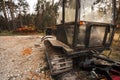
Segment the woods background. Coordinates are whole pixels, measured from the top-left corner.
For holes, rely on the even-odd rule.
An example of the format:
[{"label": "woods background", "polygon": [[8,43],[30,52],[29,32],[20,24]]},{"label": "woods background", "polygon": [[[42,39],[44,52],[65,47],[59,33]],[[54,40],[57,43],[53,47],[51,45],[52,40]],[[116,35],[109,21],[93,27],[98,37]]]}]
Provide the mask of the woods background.
[{"label": "woods background", "polygon": [[[37,31],[42,31],[42,33],[45,29],[45,28],[49,26],[50,27],[55,25],[55,21],[57,16],[57,8],[58,10],[57,3],[56,4],[54,0],[47,0],[49,1],[43,0],[37,0],[37,2],[35,6],[34,11],[36,13],[31,13],[29,7],[30,9],[29,3],[25,0],[0,0],[0,32],[7,30],[8,31],[14,31],[18,29],[19,28],[24,27],[28,27]],[[120,24],[120,8],[119,4],[120,6],[120,1],[118,0],[117,0],[116,5],[117,3],[117,12],[116,17],[117,21],[116,24]]]}]

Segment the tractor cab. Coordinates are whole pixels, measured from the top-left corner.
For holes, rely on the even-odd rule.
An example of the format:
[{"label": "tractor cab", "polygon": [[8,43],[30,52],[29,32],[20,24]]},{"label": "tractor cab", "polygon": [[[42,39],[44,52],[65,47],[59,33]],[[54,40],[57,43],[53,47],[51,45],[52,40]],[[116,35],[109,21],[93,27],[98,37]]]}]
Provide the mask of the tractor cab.
[{"label": "tractor cab", "polygon": [[56,35],[57,39],[62,42],[69,46],[76,51],[78,50],[79,52],[80,50],[82,51],[94,49],[100,51],[102,51],[106,49],[110,49],[110,46],[112,42],[114,34],[115,28],[114,22],[115,20],[115,0],[61,0],[59,3],[58,8],[56,22],[57,29],[56,32],[57,32]]}]

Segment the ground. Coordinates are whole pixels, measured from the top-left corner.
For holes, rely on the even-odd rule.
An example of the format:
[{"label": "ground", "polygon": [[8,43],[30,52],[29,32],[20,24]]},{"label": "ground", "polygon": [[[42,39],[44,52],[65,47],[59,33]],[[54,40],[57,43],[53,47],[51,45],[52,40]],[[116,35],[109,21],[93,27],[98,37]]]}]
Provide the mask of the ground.
[{"label": "ground", "polygon": [[49,76],[49,72],[46,70],[45,69],[47,68],[45,59],[44,50],[44,46],[42,42],[41,44],[41,36],[35,35],[33,36],[1,36],[0,39],[0,80],[49,80],[51,79],[47,76]]},{"label": "ground", "polygon": [[[44,51],[44,46],[42,42],[41,41],[41,37],[43,36],[37,35],[29,35],[27,36],[0,36],[0,80],[51,80],[50,76],[50,72],[49,72],[45,56]],[[113,47],[113,51],[111,56],[109,57],[116,59],[120,59],[120,53],[119,55],[120,50],[118,46],[116,45],[119,45],[117,40],[118,38],[118,34],[116,34],[114,40],[112,47]],[[116,50],[115,46],[117,46],[117,48],[119,50]]]}]

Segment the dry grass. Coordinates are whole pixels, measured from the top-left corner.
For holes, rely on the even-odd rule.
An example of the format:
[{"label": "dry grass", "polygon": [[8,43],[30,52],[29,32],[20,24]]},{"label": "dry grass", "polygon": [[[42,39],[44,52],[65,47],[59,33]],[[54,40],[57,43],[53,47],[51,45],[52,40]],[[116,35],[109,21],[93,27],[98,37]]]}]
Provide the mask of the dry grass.
[{"label": "dry grass", "polygon": [[112,53],[110,57],[115,60],[120,61],[120,40],[118,40],[120,32],[120,31],[116,31],[116,34],[115,34],[113,42],[111,48],[112,46]]}]

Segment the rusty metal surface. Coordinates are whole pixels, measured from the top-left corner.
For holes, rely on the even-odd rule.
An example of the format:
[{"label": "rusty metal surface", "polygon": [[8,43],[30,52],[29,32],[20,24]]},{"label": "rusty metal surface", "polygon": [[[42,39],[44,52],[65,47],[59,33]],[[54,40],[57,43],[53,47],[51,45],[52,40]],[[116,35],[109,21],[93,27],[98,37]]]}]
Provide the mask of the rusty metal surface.
[{"label": "rusty metal surface", "polygon": [[74,50],[70,48],[70,47],[63,43],[57,40],[49,40],[50,43],[54,46],[61,47],[67,51],[68,52],[72,52]]}]

